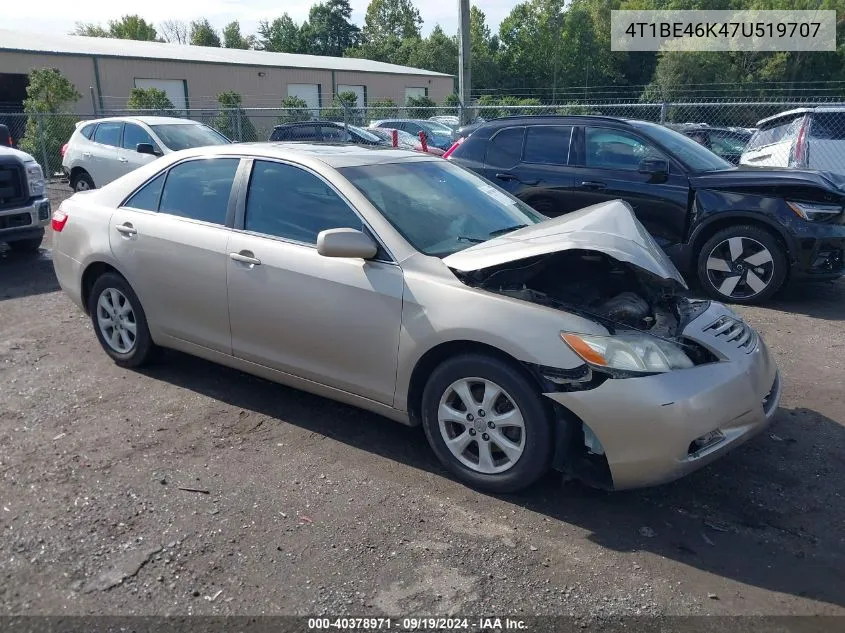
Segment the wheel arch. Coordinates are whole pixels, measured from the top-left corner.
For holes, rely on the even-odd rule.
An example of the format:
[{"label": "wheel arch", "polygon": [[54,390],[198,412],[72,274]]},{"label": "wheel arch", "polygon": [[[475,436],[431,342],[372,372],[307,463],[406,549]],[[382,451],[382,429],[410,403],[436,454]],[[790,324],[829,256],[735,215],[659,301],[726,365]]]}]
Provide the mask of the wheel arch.
[{"label": "wheel arch", "polygon": [[757,227],[773,235],[783,247],[788,263],[794,259],[795,246],[792,239],[785,230],[774,221],[756,212],[741,212],[721,213],[713,215],[696,228],[690,240],[692,257],[692,261],[697,263],[700,250],[708,239],[720,231],[733,226],[748,225]]},{"label": "wheel arch", "polygon": [[129,282],[125,275],[112,264],[100,260],[91,262],[87,265],[82,274],[81,281],[81,301],[86,314],[89,314],[88,305],[90,294],[96,281],[104,274],[112,272],[121,276]]}]

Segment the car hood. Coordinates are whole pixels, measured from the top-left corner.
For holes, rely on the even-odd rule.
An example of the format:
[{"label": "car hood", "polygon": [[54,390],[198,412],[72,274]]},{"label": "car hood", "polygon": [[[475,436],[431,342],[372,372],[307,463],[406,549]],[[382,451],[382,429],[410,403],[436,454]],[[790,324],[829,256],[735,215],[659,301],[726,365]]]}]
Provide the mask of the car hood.
[{"label": "car hood", "polygon": [[630,206],[622,200],[615,200],[593,206],[511,232],[445,257],[443,261],[448,267],[461,272],[470,272],[533,257],[571,250],[584,250],[597,251],[646,271],[660,278],[677,282],[686,289],[686,284],[676,268],[635,216]]},{"label": "car hood", "polygon": [[845,175],[831,172],[813,170],[765,167],[755,167],[742,165],[737,168],[691,174],[690,179],[690,185],[694,188],[719,189],[729,189],[737,187],[756,187],[793,185],[800,186],[812,185],[826,189],[835,191],[841,195],[845,195]]},{"label": "car hood", "polygon": [[0,157],[4,157],[9,156],[17,159],[23,162],[34,162],[35,159],[29,154],[11,147],[4,146],[0,146]]}]

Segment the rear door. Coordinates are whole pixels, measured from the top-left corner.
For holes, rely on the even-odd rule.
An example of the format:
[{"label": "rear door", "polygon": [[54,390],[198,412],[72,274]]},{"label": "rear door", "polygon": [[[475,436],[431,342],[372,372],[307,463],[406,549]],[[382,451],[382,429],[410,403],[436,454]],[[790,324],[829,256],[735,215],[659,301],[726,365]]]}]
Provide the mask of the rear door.
[{"label": "rear door", "polygon": [[802,112],[784,115],[764,123],[752,137],[741,156],[740,163],[744,165],[759,167],[789,167],[790,151],[797,138],[798,133],[805,118],[806,114]]},{"label": "rear door", "polygon": [[137,151],[137,146],[142,143],[151,144],[156,149],[158,146],[147,131],[142,127],[134,123],[126,122],[124,126],[121,146],[117,152],[119,165],[120,175],[123,175],[151,162],[156,159],[156,155],[142,154]]},{"label": "rear door", "polygon": [[92,138],[92,142],[83,151],[83,159],[81,164],[91,176],[94,181],[96,187],[101,187],[113,181],[123,173],[118,155],[118,151],[121,141],[123,122],[108,121],[99,123]]},{"label": "rear door", "polygon": [[233,186],[240,158],[191,159],[175,165],[149,182],[134,194],[111,216],[109,237],[111,249],[143,304],[152,329],[158,333],[223,353],[231,354],[231,341],[226,283],[227,247],[233,215],[235,190]]},{"label": "rear door", "polygon": [[[689,191],[689,181],[678,164],[648,140],[630,131],[607,127],[587,126],[577,136],[581,145],[572,171],[574,178],[571,202],[573,208],[580,208],[619,198],[629,203],[637,217],[662,247],[683,241],[686,229]],[[639,171],[643,159],[661,159],[669,162],[669,174],[663,178]]]},{"label": "rear door", "polygon": [[845,175],[845,111],[817,111],[812,114],[809,128],[808,157],[809,168],[835,172]]}]

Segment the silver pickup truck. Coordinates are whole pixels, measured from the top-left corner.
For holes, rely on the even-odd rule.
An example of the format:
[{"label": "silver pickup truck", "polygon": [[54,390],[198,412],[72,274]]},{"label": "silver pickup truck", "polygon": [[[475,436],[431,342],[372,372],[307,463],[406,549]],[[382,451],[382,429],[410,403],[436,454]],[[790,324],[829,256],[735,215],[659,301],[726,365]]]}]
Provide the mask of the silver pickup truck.
[{"label": "silver pickup truck", "polygon": [[50,204],[45,195],[46,187],[44,175],[40,166],[31,155],[13,148],[0,145],[0,243],[6,243],[14,251],[29,252],[37,250],[41,243],[46,227],[50,220]]}]

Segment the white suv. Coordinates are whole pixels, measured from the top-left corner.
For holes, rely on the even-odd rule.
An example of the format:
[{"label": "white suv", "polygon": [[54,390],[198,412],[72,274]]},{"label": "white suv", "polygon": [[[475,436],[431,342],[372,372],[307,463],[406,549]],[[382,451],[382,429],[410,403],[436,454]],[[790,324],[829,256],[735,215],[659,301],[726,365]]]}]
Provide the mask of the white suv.
[{"label": "white suv", "polygon": [[757,125],[758,129],[749,141],[740,159],[740,164],[757,167],[789,167],[827,171],[845,174],[845,107],[830,107],[822,106],[790,110],[759,121]]},{"label": "white suv", "polygon": [[81,191],[101,187],[164,154],[189,148],[230,143],[229,139],[206,125],[186,119],[166,117],[141,116],[137,117],[118,117],[78,122],[69,142],[62,148],[62,167],[74,191]]}]

